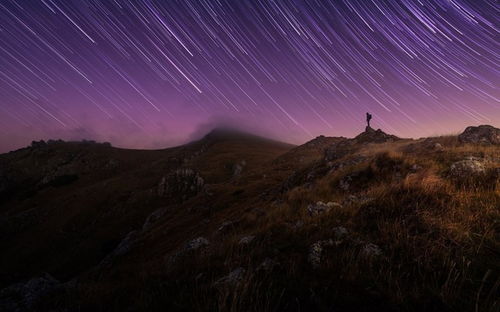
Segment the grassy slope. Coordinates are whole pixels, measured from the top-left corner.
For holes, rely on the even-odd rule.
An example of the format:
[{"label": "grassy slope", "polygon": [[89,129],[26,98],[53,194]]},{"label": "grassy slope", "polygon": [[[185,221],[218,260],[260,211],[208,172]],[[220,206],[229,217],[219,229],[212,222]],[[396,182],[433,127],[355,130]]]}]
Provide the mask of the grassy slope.
[{"label": "grassy slope", "polygon": [[[50,222],[13,237],[14,241],[3,243],[1,247],[11,255],[21,246],[27,250],[18,257],[22,266],[12,263],[11,257],[1,257],[2,267],[25,273],[26,263],[33,267],[33,248],[44,261],[34,266],[31,274],[42,269],[64,279],[80,273],[78,286],[51,299],[47,304],[58,306],[77,306],[83,310],[121,310],[125,307],[138,310],[229,311],[317,310],[321,311],[424,310],[463,310],[498,311],[499,261],[498,227],[500,200],[500,181],[454,181],[448,174],[450,164],[467,156],[487,157],[491,168],[500,164],[500,148],[459,145],[455,137],[433,138],[444,146],[444,152],[434,152],[423,140],[361,145],[358,152],[328,164],[323,161],[323,148],[339,139],[321,138],[298,148],[246,136],[219,134],[181,149],[149,152],[141,156],[130,154],[130,169],[103,181],[99,178],[83,185],[83,179],[62,188],[46,190],[36,196],[37,201],[56,206]],[[169,157],[188,158],[181,165],[198,170],[207,183],[205,191],[179,205],[151,194],[162,175],[178,165],[164,160]],[[141,228],[145,216],[159,207],[169,208],[150,230],[141,233],[129,252],[115,259],[111,268],[92,268],[110,247],[99,252],[96,246],[109,240],[112,247],[131,230]],[[314,270],[307,259],[312,243],[336,237],[334,229],[339,225],[349,230],[347,236],[323,250],[320,267]],[[77,234],[85,233],[86,239],[63,241],[55,254],[47,256],[46,250],[61,229],[71,224]],[[312,217],[307,214],[307,205],[320,200],[343,203],[324,215]],[[187,241],[200,236],[206,237],[211,243],[207,249],[178,255]],[[234,284],[214,283],[238,267],[246,269],[241,281]],[[366,257],[361,250],[369,243],[377,244],[382,251],[382,256]],[[329,172],[329,166],[363,155],[364,161]],[[243,159],[247,163],[240,176],[233,176],[233,166]],[[348,190],[339,189],[340,180],[349,175],[353,176]],[[278,264],[270,270],[258,269],[266,258]],[[237,242],[248,234],[256,237],[248,246]],[[113,207],[111,217],[97,218],[108,205]],[[16,203],[9,209],[24,209],[34,202]],[[217,230],[227,220],[234,224],[223,231]],[[89,221],[99,219],[94,228],[88,229]],[[367,200],[347,200],[353,195]],[[203,145],[210,146],[192,157]],[[34,234],[39,238],[29,246]],[[138,169],[133,163],[145,164]],[[283,189],[283,182],[292,181]]]}]

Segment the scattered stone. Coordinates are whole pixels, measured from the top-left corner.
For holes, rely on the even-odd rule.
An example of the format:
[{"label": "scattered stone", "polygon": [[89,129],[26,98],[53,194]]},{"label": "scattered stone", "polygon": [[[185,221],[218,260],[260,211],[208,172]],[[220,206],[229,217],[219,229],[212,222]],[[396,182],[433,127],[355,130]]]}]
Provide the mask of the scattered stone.
[{"label": "scattered stone", "polygon": [[249,244],[254,240],[255,236],[249,235],[251,236],[246,236],[240,239],[238,243],[240,245],[247,245]]},{"label": "scattered stone", "polygon": [[206,247],[209,245],[209,241],[205,238],[203,237],[199,237],[190,241],[186,244],[185,251],[192,251],[197,250],[201,248]]},{"label": "scattered stone", "polygon": [[243,279],[244,273],[245,273],[245,269],[241,267],[238,267],[229,273],[228,275],[221,278],[215,282],[216,285],[227,284],[232,285],[236,284]]},{"label": "scattered stone", "polygon": [[31,311],[35,309],[37,303],[45,296],[49,295],[60,283],[48,273],[44,273],[42,276],[30,279],[30,280],[24,283],[17,283],[0,290],[0,311],[11,311],[16,312],[27,311]]},{"label": "scattered stone", "polygon": [[493,127],[489,125],[481,125],[476,127],[472,126],[466,128],[463,133],[458,136],[459,141],[463,143],[468,143],[492,145],[500,145],[500,129]]},{"label": "scattered stone", "polygon": [[382,251],[378,245],[372,243],[368,243],[362,248],[361,253],[364,256],[369,258],[374,257],[380,256],[382,255]]}]

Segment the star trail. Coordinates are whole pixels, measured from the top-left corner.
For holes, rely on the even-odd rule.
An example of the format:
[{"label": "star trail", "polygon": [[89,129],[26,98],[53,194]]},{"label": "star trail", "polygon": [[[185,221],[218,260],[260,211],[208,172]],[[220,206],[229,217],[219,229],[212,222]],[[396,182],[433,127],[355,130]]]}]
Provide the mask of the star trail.
[{"label": "star trail", "polygon": [[163,1],[87,0],[56,0],[18,1],[0,0],[0,151],[5,152],[40,139],[93,139],[131,148],[160,148],[182,143],[199,132],[222,123],[229,123],[264,135],[294,143],[302,143],[316,135],[351,136],[363,131],[365,111],[373,114],[373,126],[403,137],[415,137],[455,133],[470,125],[485,124],[500,126],[499,79],[499,4],[492,0],[340,0],[336,1],[206,0]]}]

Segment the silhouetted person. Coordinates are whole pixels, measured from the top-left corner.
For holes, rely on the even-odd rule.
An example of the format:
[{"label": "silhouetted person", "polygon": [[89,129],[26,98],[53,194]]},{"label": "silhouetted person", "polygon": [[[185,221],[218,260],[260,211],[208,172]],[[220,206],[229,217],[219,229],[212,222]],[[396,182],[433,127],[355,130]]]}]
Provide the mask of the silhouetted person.
[{"label": "silhouetted person", "polygon": [[370,120],[372,119],[372,115],[371,114],[367,112],[366,115],[366,119],[368,127],[369,129],[370,127]]}]

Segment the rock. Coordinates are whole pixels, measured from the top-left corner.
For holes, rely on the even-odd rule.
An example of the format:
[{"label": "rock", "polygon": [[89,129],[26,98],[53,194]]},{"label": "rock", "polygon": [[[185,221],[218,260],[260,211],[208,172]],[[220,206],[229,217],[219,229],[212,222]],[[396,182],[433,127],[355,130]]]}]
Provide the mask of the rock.
[{"label": "rock", "polygon": [[275,267],[279,266],[279,262],[276,261],[270,258],[265,258],[263,262],[257,267],[257,271],[261,271],[268,272],[272,271]]},{"label": "rock", "polygon": [[249,244],[254,240],[255,236],[249,235],[251,236],[246,236],[240,239],[238,243],[240,245],[247,245]]},{"label": "rock", "polygon": [[440,152],[444,151],[444,147],[439,143],[435,143],[433,146],[434,151],[439,152]]},{"label": "rock", "polygon": [[333,246],[335,242],[331,239],[328,240],[326,240],[318,241],[311,245],[308,256],[308,260],[311,265],[315,269],[319,268],[321,264],[321,259],[323,251],[325,247]]},{"label": "rock", "polygon": [[339,159],[355,151],[357,149],[354,145],[354,141],[351,139],[345,139],[333,144],[325,149],[325,160],[327,161],[331,161]]},{"label": "rock", "polygon": [[371,198],[365,195],[357,195],[359,196],[354,195],[350,195],[341,203],[345,206],[351,205],[353,204],[357,204],[361,205],[369,202],[373,200],[373,198]]},{"label": "rock", "polygon": [[202,177],[198,173],[191,169],[187,168],[181,168],[174,171],[167,175],[162,178],[158,186],[158,195],[161,197],[180,196],[183,200],[191,197],[203,190],[204,185],[204,181]]},{"label": "rock", "polygon": [[500,145],[500,129],[489,125],[481,125],[476,127],[472,126],[466,128],[463,133],[458,136],[459,141],[463,143],[485,144]]},{"label": "rock", "polygon": [[362,133],[355,137],[354,139],[356,143],[378,143],[393,142],[401,139],[393,135],[387,134],[380,129],[374,130],[374,129],[370,127],[366,127],[365,132]]},{"label": "rock", "polygon": [[453,177],[458,178],[469,178],[469,177],[482,175],[486,173],[485,165],[480,161],[476,159],[467,159],[465,160],[459,161],[452,164],[450,168],[450,173]]},{"label": "rock", "polygon": [[330,211],[332,207],[320,201],[319,201],[315,204],[309,204],[307,208],[307,210],[310,216],[316,216],[324,213]]},{"label": "rock", "polygon": [[362,248],[361,253],[364,256],[368,258],[380,256],[382,255],[382,251],[378,245],[372,243],[368,243]]},{"label": "rock", "polygon": [[0,311],[14,311],[12,312],[30,311],[35,310],[36,304],[45,296],[49,295],[60,283],[48,273],[44,273],[42,276],[30,279],[30,280],[24,283],[17,283],[0,290]]},{"label": "rock", "polygon": [[156,210],[147,217],[143,225],[142,230],[142,231],[146,231],[147,230],[163,215],[164,215],[167,210],[166,208],[161,208]]},{"label": "rock", "polygon": [[123,238],[116,248],[111,252],[100,262],[99,266],[101,267],[105,267],[111,265],[115,258],[123,255],[130,251],[130,250],[136,241],[137,238],[140,232],[138,231],[131,231]]},{"label": "rock", "polygon": [[216,285],[227,284],[232,284],[232,285],[236,284],[243,279],[244,273],[245,273],[245,269],[241,267],[238,267],[232,271],[226,276],[223,277],[219,279],[215,282]]},{"label": "rock", "polygon": [[198,237],[190,241],[186,244],[185,251],[192,251],[209,246],[210,243],[209,242],[206,238],[202,237]]},{"label": "rock", "polygon": [[235,222],[233,221],[226,221],[222,223],[218,229],[218,232],[225,232],[231,228],[233,228],[235,224]]},{"label": "rock", "polygon": [[344,177],[339,181],[339,186],[342,190],[347,191],[349,190],[351,182],[352,182],[352,176],[349,175]]},{"label": "rock", "polygon": [[246,165],[246,162],[247,161],[243,160],[237,163],[233,166],[233,176],[237,176],[241,175],[241,174],[243,170]]}]

